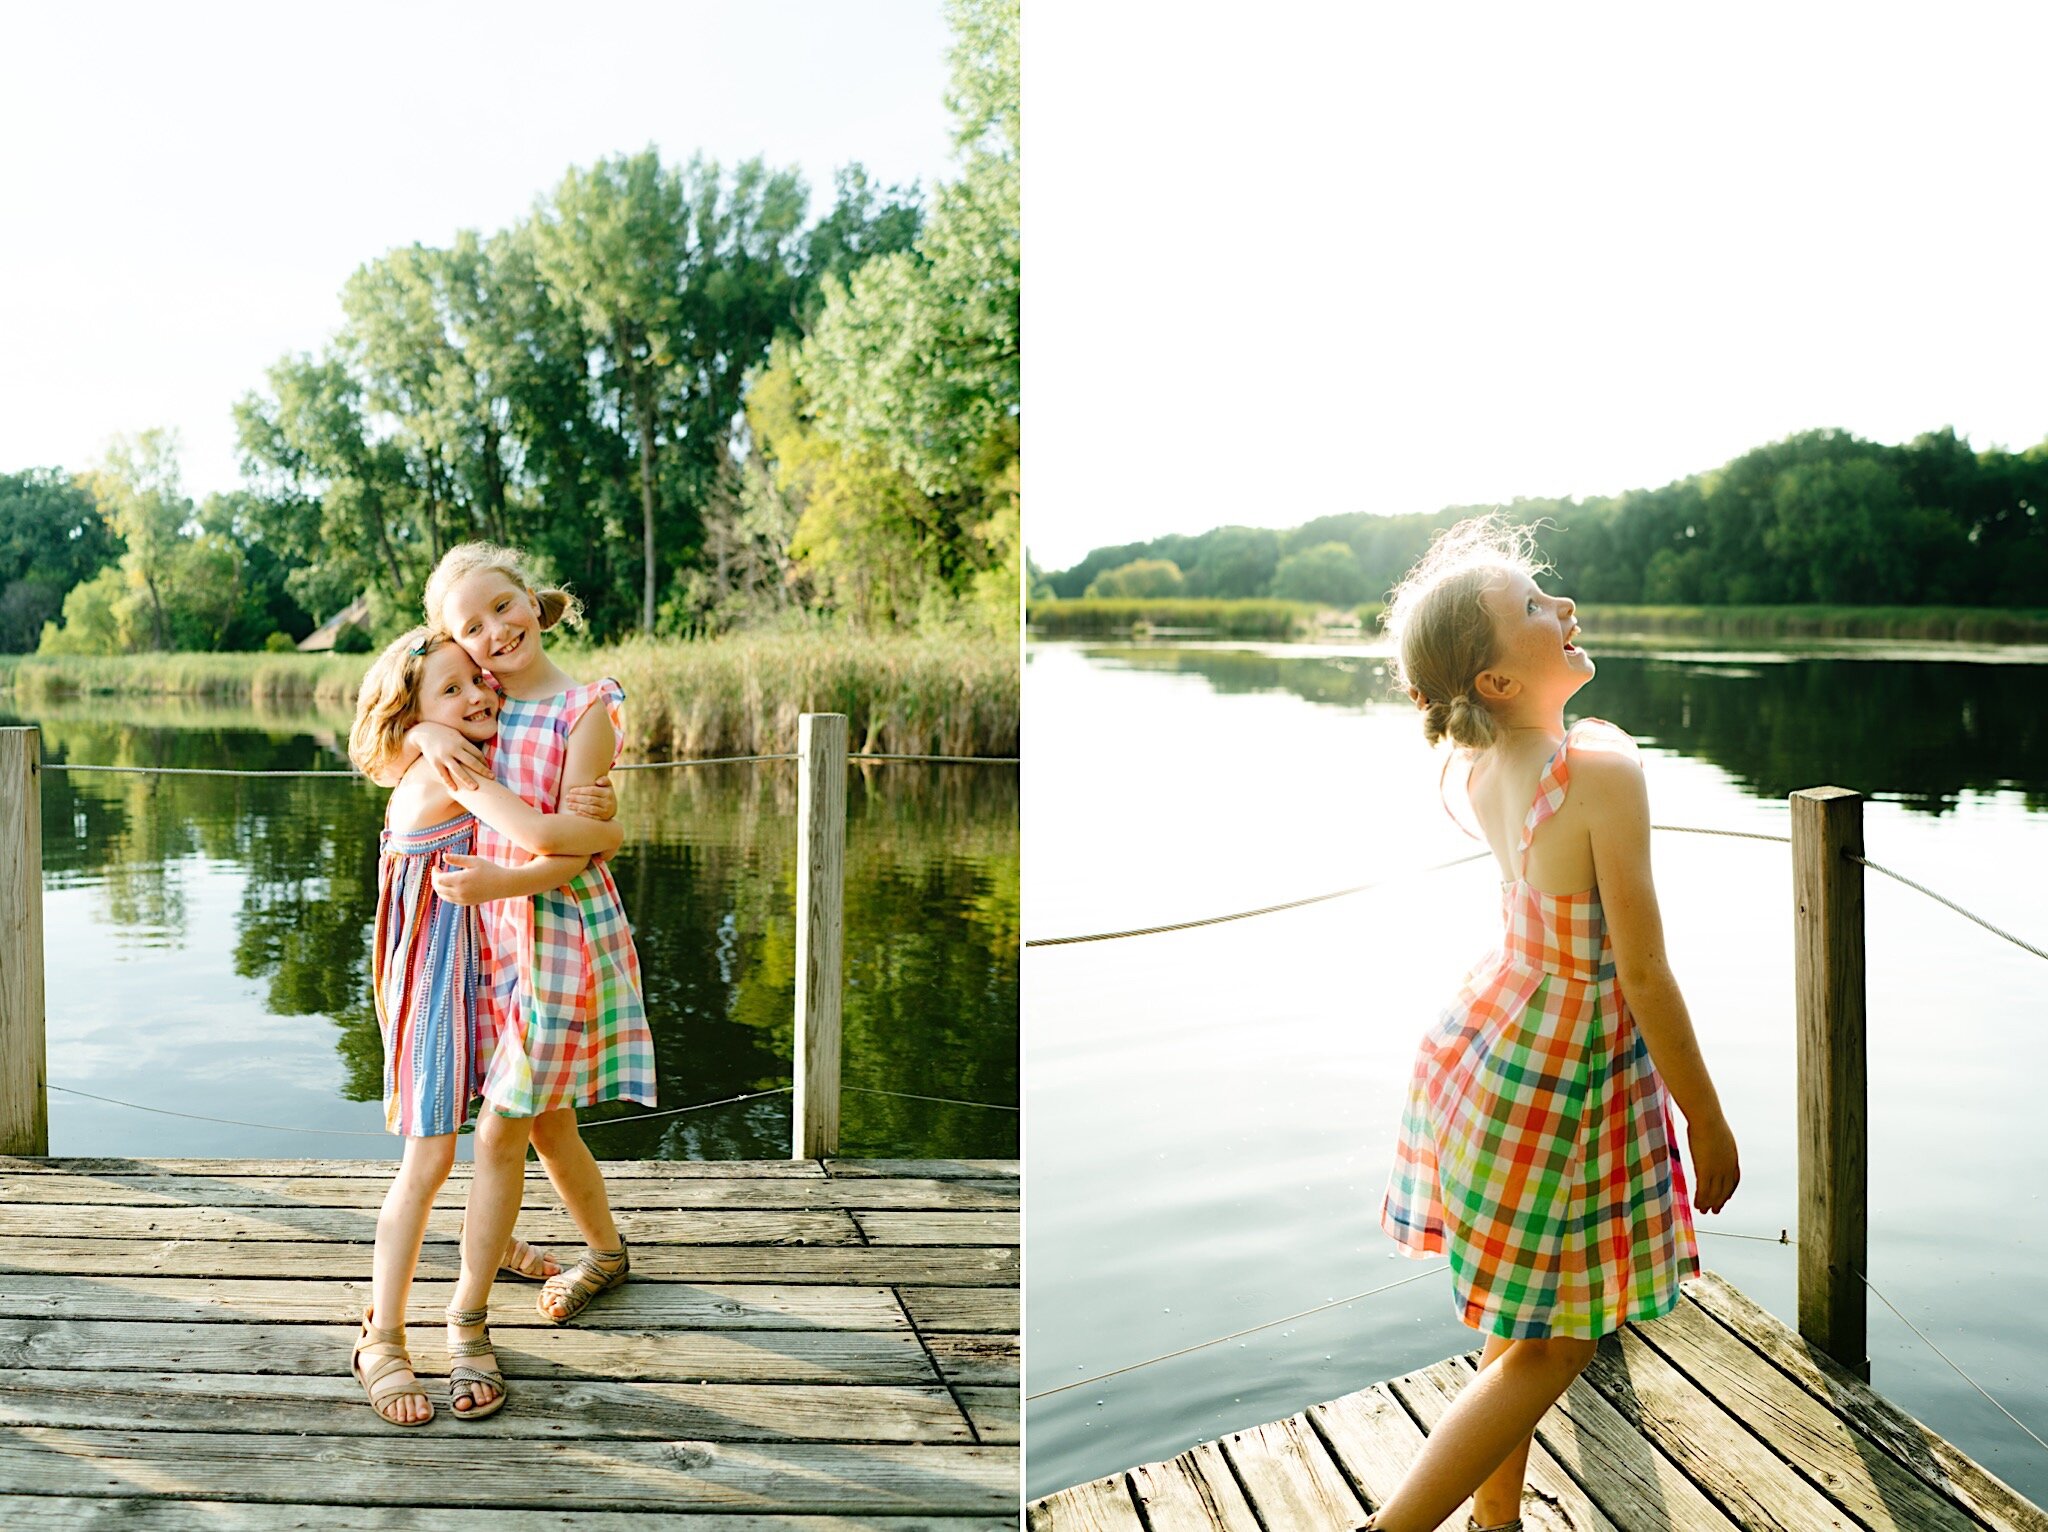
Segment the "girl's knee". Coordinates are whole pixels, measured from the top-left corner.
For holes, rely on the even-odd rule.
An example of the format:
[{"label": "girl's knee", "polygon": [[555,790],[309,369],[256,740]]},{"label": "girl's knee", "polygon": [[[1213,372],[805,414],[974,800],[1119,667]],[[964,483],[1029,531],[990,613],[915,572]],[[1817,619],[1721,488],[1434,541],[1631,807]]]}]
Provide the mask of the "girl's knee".
[{"label": "girl's knee", "polygon": [[445,1180],[452,1169],[456,1155],[456,1137],[453,1133],[413,1138],[406,1139],[400,1170],[400,1175],[416,1179]]},{"label": "girl's knee", "polygon": [[580,1141],[577,1118],[573,1108],[561,1108],[543,1113],[532,1120],[532,1141],[537,1152],[544,1156],[553,1155]]},{"label": "girl's knee", "polygon": [[479,1116],[475,1137],[475,1152],[479,1157],[495,1160],[524,1160],[528,1141],[533,1127],[534,1119],[505,1117],[491,1110]]},{"label": "girl's knee", "polygon": [[1526,1364],[1537,1365],[1573,1378],[1583,1372],[1598,1352],[1599,1339],[1568,1337],[1530,1337],[1515,1341],[1510,1349]]}]

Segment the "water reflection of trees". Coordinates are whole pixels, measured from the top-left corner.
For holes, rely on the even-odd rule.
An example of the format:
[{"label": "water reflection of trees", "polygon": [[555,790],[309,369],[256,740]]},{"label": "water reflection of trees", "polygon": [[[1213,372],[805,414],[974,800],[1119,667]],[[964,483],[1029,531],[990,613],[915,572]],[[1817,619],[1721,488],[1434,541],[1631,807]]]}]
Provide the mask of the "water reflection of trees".
[{"label": "water reflection of trees", "polygon": [[[1577,698],[1568,716],[1607,716],[1644,741],[1716,764],[1754,796],[1776,799],[1802,787],[1835,783],[1936,815],[1954,807],[1964,791],[2018,791],[2031,810],[2048,809],[2048,726],[2041,703],[2045,667],[2037,664],[1806,656],[1790,652],[1764,655],[1742,664],[1631,655],[1598,656],[1598,676]],[[1285,691],[1321,705],[1408,707],[1389,695],[1382,655],[1299,656],[1259,651],[1100,648],[1090,652],[1121,666],[1200,675],[1219,693]]]},{"label": "water reflection of trees", "polygon": [[[184,879],[198,856],[236,866],[242,878],[235,953],[236,972],[262,982],[272,1015],[324,1015],[336,1023],[349,1100],[376,1100],[381,1090],[381,1049],[368,990],[368,945],[383,794],[349,781],[174,778],[51,772],[43,776],[46,870],[106,889],[108,918],[121,926],[165,929],[182,942]],[[887,764],[854,769],[848,781],[845,1078],[851,1084],[1014,1104],[1017,1100],[1019,893],[1016,768]],[[796,797],[792,763],[622,773],[619,782],[628,843],[614,865],[644,966],[663,1104],[678,1105],[769,1088],[792,1078]],[[323,740],[246,728],[158,729],[122,716],[43,719],[45,758],[113,764],[309,769],[341,764]],[[1017,1151],[1017,1116],[850,1092],[842,1105],[846,1152],[1008,1157]],[[787,1153],[789,1101],[772,1099],[596,1132],[600,1153],[621,1157],[747,1157]]]}]

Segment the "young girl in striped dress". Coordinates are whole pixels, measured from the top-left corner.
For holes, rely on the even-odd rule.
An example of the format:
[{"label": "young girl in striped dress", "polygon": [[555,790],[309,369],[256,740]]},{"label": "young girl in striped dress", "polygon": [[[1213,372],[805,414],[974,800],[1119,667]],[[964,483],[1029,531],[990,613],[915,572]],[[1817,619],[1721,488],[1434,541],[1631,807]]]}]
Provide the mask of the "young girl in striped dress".
[{"label": "young girl in striped dress", "polygon": [[[425,1425],[433,1412],[406,1353],[403,1319],[432,1201],[453,1167],[456,1134],[481,1088],[478,1029],[481,971],[477,902],[558,888],[583,870],[591,853],[616,851],[623,837],[617,824],[573,815],[544,815],[489,779],[451,792],[423,762],[413,762],[391,791],[380,841],[379,886],[372,949],[372,989],[384,1050],[386,1127],[405,1138],[401,1166],[379,1216],[371,1300],[350,1364],[380,1416],[395,1425]],[[408,729],[428,723],[482,744],[497,730],[498,697],[462,648],[421,626],[397,640],[371,665],[362,684],[350,739],[350,759],[373,780],[390,780]],[[497,1370],[459,1363],[450,1369],[451,1405],[462,1419],[494,1414],[505,1398]],[[486,1301],[510,1227],[492,1244],[466,1250],[456,1300]],[[488,864],[474,856],[481,821],[502,841],[499,860]],[[451,1336],[450,1358],[483,1354],[470,1337]]]},{"label": "young girl in striped dress", "polygon": [[1470,1495],[1473,1530],[1519,1532],[1524,1470],[1536,1422],[1593,1357],[1601,1334],[1667,1313],[1698,1266],[1686,1184],[1668,1108],[1674,1098],[1686,1120],[1700,1212],[1719,1212],[1739,1183],[1738,1152],[1667,959],[1651,873],[1644,773],[1631,738],[1611,724],[1587,717],[1565,728],[1564,706],[1596,673],[1576,643],[1575,603],[1540,590],[1528,532],[1482,516],[1446,532],[1394,593],[1385,620],[1396,647],[1396,679],[1422,713],[1426,741],[1450,740],[1467,763],[1468,804],[1501,865],[1505,933],[1499,947],[1474,967],[1419,1049],[1380,1222],[1409,1256],[1449,1255],[1454,1301],[1464,1322],[1485,1334],[1479,1373],[1442,1419],[1392,1497],[1365,1525],[1380,1532],[1433,1530]]},{"label": "young girl in striped dress", "polygon": [[[616,885],[607,866],[596,860],[564,889],[486,904],[482,912],[487,969],[485,1008],[493,1036],[482,1094],[488,1104],[477,1133],[477,1199],[469,1217],[489,1234],[509,1235],[523,1188],[526,1143],[529,1139],[589,1248],[571,1267],[548,1279],[536,1304],[543,1317],[560,1324],[578,1315],[596,1295],[624,1281],[630,1265],[596,1161],[580,1138],[575,1108],[616,1099],[656,1104],[654,1050],[644,1010],[638,958]],[[428,617],[492,675],[503,694],[491,760],[459,731],[429,722],[410,736],[435,771],[458,783],[491,776],[539,810],[553,810],[565,791],[601,781],[623,748],[622,689],[612,678],[579,685],[545,653],[543,631],[581,615],[567,591],[535,587],[520,553],[473,542],[444,555],[424,591]],[[487,825],[478,832],[479,851],[495,858],[508,848]]]}]

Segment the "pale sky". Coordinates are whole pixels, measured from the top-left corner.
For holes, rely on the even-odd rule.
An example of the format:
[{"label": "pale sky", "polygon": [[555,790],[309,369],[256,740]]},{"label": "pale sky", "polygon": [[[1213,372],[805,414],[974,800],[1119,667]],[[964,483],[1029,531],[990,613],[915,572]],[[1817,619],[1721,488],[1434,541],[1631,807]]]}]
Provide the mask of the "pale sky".
[{"label": "pale sky", "polygon": [[1951,425],[1978,447],[2024,448],[2048,437],[2048,212],[2040,195],[2048,153],[2040,70],[2048,51],[2048,8],[2015,5],[1351,6],[1276,3],[1186,11],[1187,23],[1135,3],[1062,7],[1026,1],[1027,549],[1045,570],[1068,567],[1093,547],[1234,522],[1285,527],[1332,512],[1411,513],[1526,496],[1581,496],[1665,483],[1796,431],[1830,425],[1888,442]]},{"label": "pale sky", "polygon": [[170,426],[182,435],[185,489],[196,497],[238,485],[230,407],[285,352],[320,350],[340,323],[339,290],[355,267],[397,245],[444,243],[465,226],[492,232],[518,219],[572,166],[655,144],[674,163],[700,149],[728,166],[753,155],[803,172],[816,216],[829,206],[834,169],[856,159],[883,185],[952,177],[946,30],[939,0],[776,0],[692,4],[618,0],[597,8],[519,0],[281,4],[40,4],[0,0],[0,471],[89,465],[115,433]]}]

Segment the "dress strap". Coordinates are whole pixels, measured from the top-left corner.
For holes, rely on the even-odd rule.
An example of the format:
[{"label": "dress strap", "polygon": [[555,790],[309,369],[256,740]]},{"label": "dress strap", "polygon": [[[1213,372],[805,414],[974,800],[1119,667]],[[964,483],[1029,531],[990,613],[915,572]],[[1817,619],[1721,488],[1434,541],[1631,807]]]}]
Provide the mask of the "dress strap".
[{"label": "dress strap", "polygon": [[1525,820],[1518,850],[1518,876],[1526,875],[1526,859],[1536,830],[1556,812],[1566,797],[1570,778],[1570,748],[1575,738],[1593,738],[1607,748],[1622,749],[1633,757],[1637,748],[1634,741],[1623,729],[1603,719],[1586,715],[1573,723],[1555,748],[1539,779],[1535,795]]},{"label": "dress strap", "polygon": [[1517,850],[1516,873],[1518,879],[1526,878],[1526,861],[1535,831],[1558,809],[1567,794],[1569,783],[1568,748],[1572,732],[1568,730],[1555,747],[1540,776],[1532,803],[1525,817]]}]

